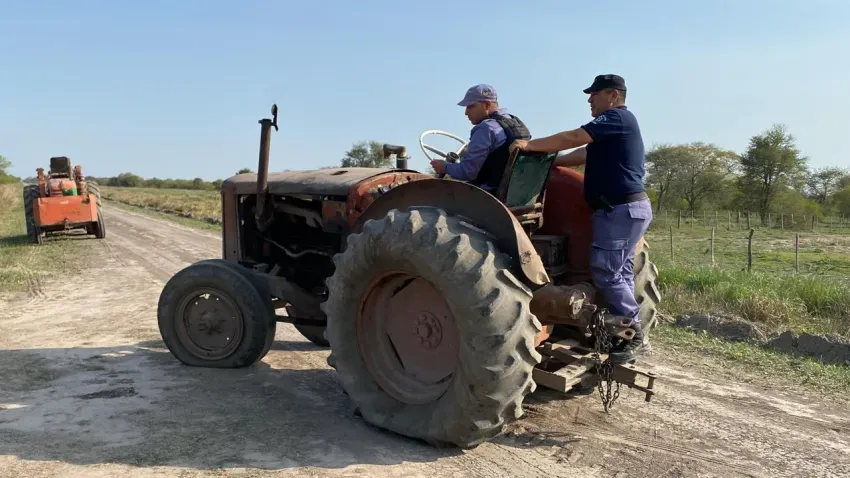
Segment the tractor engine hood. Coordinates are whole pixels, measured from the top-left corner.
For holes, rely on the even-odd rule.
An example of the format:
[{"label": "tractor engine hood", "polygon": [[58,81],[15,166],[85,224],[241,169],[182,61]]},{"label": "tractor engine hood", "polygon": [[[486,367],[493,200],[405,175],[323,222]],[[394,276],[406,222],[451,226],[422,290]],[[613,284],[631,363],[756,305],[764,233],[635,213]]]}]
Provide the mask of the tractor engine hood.
[{"label": "tractor engine hood", "polygon": [[[409,173],[412,179],[422,174],[415,171],[406,169],[353,167],[351,168],[334,168],[304,171],[288,171],[269,173],[268,178],[268,194],[273,195],[314,195],[347,196],[352,189],[360,183],[382,175],[404,173]],[[257,194],[257,173],[244,173],[229,178],[222,183],[222,190],[240,195]]]}]

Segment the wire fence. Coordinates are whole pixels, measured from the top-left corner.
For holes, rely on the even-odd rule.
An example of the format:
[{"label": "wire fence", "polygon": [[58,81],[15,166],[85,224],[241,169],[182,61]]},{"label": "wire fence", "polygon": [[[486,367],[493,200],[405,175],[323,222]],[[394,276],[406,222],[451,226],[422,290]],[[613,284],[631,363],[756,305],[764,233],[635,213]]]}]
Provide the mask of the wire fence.
[{"label": "wire fence", "polygon": [[675,219],[664,229],[658,225],[647,234],[653,257],[660,262],[659,266],[674,266],[687,269],[708,267],[736,271],[750,272],[755,271],[782,274],[812,274],[845,282],[850,281],[850,234],[835,234],[843,227],[850,233],[850,228],[844,223],[834,222],[827,226],[815,227],[815,230],[791,230],[788,224],[773,228],[755,227],[737,229],[734,220],[731,227],[721,222],[721,227],[698,224],[696,220],[678,227]]},{"label": "wire fence", "polygon": [[798,214],[770,213],[763,215],[756,212],[721,210],[695,212],[684,210],[662,210],[655,212],[650,229],[667,228],[673,227],[677,229],[690,228],[720,228],[745,230],[765,228],[794,231],[816,231],[820,230],[838,233],[850,232],[850,220],[845,215],[821,217],[811,214]]}]

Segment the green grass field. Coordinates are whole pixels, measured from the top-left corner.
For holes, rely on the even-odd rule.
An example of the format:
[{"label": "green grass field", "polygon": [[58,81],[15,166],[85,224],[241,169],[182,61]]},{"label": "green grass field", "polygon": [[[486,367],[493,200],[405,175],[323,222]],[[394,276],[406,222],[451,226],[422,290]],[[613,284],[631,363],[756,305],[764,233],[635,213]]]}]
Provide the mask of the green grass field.
[{"label": "green grass field", "polygon": [[40,246],[29,243],[26,232],[21,184],[0,185],[0,204],[5,205],[0,212],[0,295],[38,289],[43,278],[48,276],[65,275],[71,276],[82,271],[90,246],[86,241],[72,238],[50,237]]}]

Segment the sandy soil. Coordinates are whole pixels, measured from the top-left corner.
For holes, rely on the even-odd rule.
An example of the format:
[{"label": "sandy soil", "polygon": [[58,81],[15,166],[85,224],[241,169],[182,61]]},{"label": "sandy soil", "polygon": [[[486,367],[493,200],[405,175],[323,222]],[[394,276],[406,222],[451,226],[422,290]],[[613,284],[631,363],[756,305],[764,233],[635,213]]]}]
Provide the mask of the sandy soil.
[{"label": "sandy soil", "polygon": [[646,362],[662,375],[660,394],[647,404],[638,393],[625,388],[610,415],[604,414],[597,394],[564,398],[540,388],[526,403],[527,415],[506,435],[470,451],[441,450],[370,427],[354,414],[325,360],[328,352],[307,342],[290,325],[280,324],[274,347],[261,363],[244,370],[209,370],[182,366],[163,348],[156,326],[156,303],[163,283],[176,271],[194,261],[221,256],[218,236],[107,206],[108,239],[97,243],[99,258],[86,275],[65,283],[44,283],[33,293],[0,303],[0,477],[197,476],[553,476],[733,477],[738,476],[850,476],[850,411],[787,387],[770,390],[732,382],[721,376],[700,375],[697,368],[657,353]]}]

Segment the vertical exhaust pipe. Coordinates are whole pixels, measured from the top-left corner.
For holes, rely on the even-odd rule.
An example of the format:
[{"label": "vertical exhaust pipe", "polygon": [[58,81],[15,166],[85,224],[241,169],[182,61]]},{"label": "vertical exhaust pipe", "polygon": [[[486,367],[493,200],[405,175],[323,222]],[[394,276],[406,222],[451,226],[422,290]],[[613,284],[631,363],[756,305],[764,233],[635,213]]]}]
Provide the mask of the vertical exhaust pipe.
[{"label": "vertical exhaust pipe", "polygon": [[409,158],[406,154],[406,147],[402,146],[387,144],[383,144],[382,150],[384,158],[388,158],[390,156],[394,154],[396,155],[396,169],[408,169],[408,160]]},{"label": "vertical exhaust pipe", "polygon": [[273,119],[269,119],[265,118],[260,120],[261,130],[257,184],[257,193],[255,219],[257,227],[260,231],[264,231],[267,227],[270,221],[266,216],[268,189],[268,176],[270,149],[270,131],[272,126],[278,132],[277,119],[277,107],[274,103],[271,109]]}]

